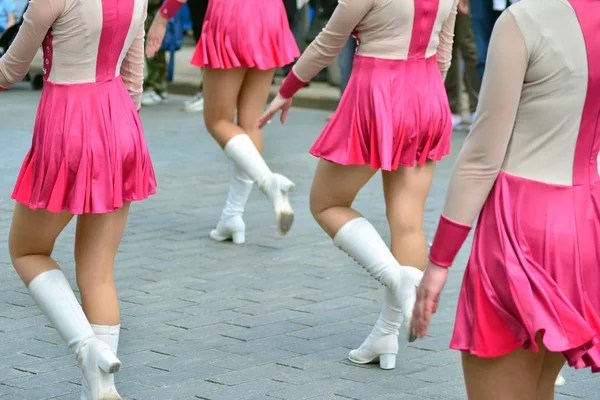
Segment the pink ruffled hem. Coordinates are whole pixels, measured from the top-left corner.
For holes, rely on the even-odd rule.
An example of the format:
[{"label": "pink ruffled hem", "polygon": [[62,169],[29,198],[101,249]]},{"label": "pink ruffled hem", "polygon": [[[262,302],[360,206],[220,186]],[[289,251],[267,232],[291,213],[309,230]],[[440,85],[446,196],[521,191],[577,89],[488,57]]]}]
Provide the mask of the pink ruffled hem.
[{"label": "pink ruffled hem", "polygon": [[58,85],[51,82],[45,82],[36,120],[31,148],[24,160],[11,197],[16,201],[32,209],[43,209],[53,212],[69,211],[73,215],[107,213],[122,207],[125,202],[142,200],[156,193],[156,181],[138,113],[121,79],[116,78],[106,82],[70,85]]},{"label": "pink ruffled hem", "polygon": [[418,60],[388,60],[356,55],[351,78],[334,115],[310,150],[312,155],[340,165],[368,165],[372,168],[392,171],[401,166],[408,167],[425,164],[428,160],[439,161],[449,153],[452,130],[451,116],[443,83],[435,57]]},{"label": "pink ruffled hem", "polygon": [[577,368],[590,367],[593,372],[600,372],[600,299],[597,295],[600,291],[600,255],[593,241],[600,236],[600,184],[573,186],[554,186],[501,173],[480,215],[476,230],[470,259],[463,279],[451,347],[484,358],[503,356],[519,348],[539,351],[536,335],[543,333],[543,344],[551,351],[563,353],[570,366]]},{"label": "pink ruffled hem", "polygon": [[251,68],[262,70],[268,70],[289,65],[301,54],[289,26],[282,1],[264,0],[222,0],[210,2],[205,19],[201,36],[191,60],[192,65],[202,68],[216,69]]}]

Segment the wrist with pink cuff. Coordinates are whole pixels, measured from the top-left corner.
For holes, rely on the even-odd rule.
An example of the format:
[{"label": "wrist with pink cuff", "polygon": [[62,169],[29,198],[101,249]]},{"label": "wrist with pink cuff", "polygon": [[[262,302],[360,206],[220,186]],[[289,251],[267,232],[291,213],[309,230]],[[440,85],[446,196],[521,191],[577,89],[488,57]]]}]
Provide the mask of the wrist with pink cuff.
[{"label": "wrist with pink cuff", "polygon": [[429,258],[432,263],[442,267],[449,268],[453,263],[455,258],[470,232],[471,226],[466,225],[453,221],[442,215],[441,215],[433,242],[430,251]]},{"label": "wrist with pink cuff", "polygon": [[308,83],[300,80],[294,72],[293,69],[287,76],[284,81],[279,90],[279,93],[283,98],[288,99],[292,98],[297,92]]},{"label": "wrist with pink cuff", "polygon": [[185,2],[181,2],[177,0],[165,0],[165,1],[162,5],[159,10],[160,15],[161,15],[168,20],[172,19],[177,13],[181,7],[185,4]]}]

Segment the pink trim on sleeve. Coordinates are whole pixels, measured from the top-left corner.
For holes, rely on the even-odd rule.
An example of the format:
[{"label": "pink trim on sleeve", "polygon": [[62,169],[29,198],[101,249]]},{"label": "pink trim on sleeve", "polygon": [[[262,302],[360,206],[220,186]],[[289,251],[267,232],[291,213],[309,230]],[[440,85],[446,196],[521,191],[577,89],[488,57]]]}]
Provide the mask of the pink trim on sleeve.
[{"label": "pink trim on sleeve", "polygon": [[433,242],[430,251],[429,259],[433,263],[441,267],[450,267],[463,244],[469,234],[471,227],[451,220],[443,215],[441,215]]},{"label": "pink trim on sleeve", "polygon": [[302,81],[292,70],[287,76],[284,81],[279,90],[279,93],[283,98],[288,99],[292,98],[299,90],[305,86],[307,82]]},{"label": "pink trim on sleeve", "polygon": [[172,19],[176,15],[179,10],[185,3],[177,0],[165,0],[161,7],[160,6],[159,12],[162,16],[168,20]]}]

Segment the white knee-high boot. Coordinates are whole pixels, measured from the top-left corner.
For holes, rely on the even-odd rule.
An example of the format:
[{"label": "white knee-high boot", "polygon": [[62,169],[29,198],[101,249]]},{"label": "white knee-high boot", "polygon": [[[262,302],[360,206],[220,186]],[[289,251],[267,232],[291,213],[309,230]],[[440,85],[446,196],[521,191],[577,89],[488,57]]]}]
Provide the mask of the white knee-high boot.
[{"label": "white knee-high boot", "polygon": [[394,369],[396,364],[396,357],[399,348],[398,341],[399,330],[403,320],[403,315],[394,293],[390,289],[385,288],[382,310],[378,319],[370,334],[361,345],[358,349],[350,351],[349,356],[349,360],[358,364],[367,364],[378,360],[382,369]]},{"label": "white knee-high boot", "polygon": [[31,281],[28,287],[29,293],[75,355],[84,377],[90,390],[91,400],[120,400],[121,398],[114,387],[113,374],[119,370],[121,363],[107,344],[97,339],[67,280],[61,270],[56,269],[42,272]]},{"label": "white knee-high boot", "polygon": [[413,267],[403,266],[399,264],[375,228],[363,216],[347,222],[337,233],[333,241],[335,245],[345,252],[357,262],[372,276],[394,293],[395,298],[404,317],[402,325],[404,335],[410,341],[417,340],[411,328],[413,310],[416,299],[416,290],[423,276],[421,271]]},{"label": "white knee-high boot", "polygon": [[230,139],[224,149],[225,154],[254,182],[256,182],[261,191],[271,200],[275,213],[278,229],[281,234],[285,234],[290,230],[293,223],[294,215],[293,211],[289,202],[288,193],[295,188],[294,183],[287,178],[279,174],[273,173],[269,168],[247,134],[239,134]]},{"label": "white knee-high boot", "polygon": [[[112,352],[117,356],[120,331],[120,325],[109,326],[107,325],[97,325],[91,324],[92,329],[95,334],[96,338],[107,344]],[[91,392],[89,386],[84,378],[82,381],[82,387],[81,400],[92,400]],[[112,375],[112,382],[114,386],[114,375]]]},{"label": "white knee-high boot", "polygon": [[223,241],[231,239],[235,244],[240,244],[245,242],[245,224],[242,217],[244,212],[245,206],[252,189],[254,182],[238,167],[234,163],[233,174],[229,188],[227,199],[219,221],[216,228],[210,232],[210,237],[217,241]]}]

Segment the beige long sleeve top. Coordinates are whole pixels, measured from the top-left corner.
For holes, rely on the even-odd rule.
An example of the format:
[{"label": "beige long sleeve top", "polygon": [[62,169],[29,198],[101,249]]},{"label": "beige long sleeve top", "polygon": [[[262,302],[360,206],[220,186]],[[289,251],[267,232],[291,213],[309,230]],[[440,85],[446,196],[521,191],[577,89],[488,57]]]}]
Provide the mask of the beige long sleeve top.
[{"label": "beige long sleeve top", "polygon": [[[444,73],[449,69],[451,59],[453,36],[458,0],[339,0],[338,5],[324,29],[305,51],[295,65],[293,71],[301,81],[308,82],[321,70],[332,62],[344,46],[351,34],[355,33],[359,41],[357,55],[387,59],[404,60],[417,56],[428,57],[437,55],[440,70]],[[420,45],[425,49],[424,54],[415,54],[414,48]]]},{"label": "beige long sleeve top", "polygon": [[[62,84],[92,83],[120,75],[138,109],[140,105],[143,81],[144,63],[144,24],[147,6],[146,0],[133,0],[128,4],[119,4],[112,0],[31,0],[28,8],[23,17],[23,23],[16,38],[5,55],[0,60],[0,88],[7,89],[24,78],[40,46],[44,43],[44,62],[45,76],[50,82]],[[101,41],[102,35],[107,33],[106,29],[115,29],[114,35],[124,40],[122,46],[118,47],[112,42]],[[116,60],[112,60],[113,55],[117,55]]]},{"label": "beige long sleeve top", "polygon": [[[553,185],[573,185],[575,152],[588,86],[588,57],[598,57],[597,53],[588,55],[583,31],[573,6],[566,0],[522,0],[505,11],[496,23],[490,44],[475,122],[465,142],[454,167],[441,220],[431,251],[431,260],[438,265],[447,266],[451,264],[483,206],[500,172]],[[600,3],[595,3],[595,11],[597,26],[600,26]],[[463,227],[461,235],[457,233],[456,227]]]}]

